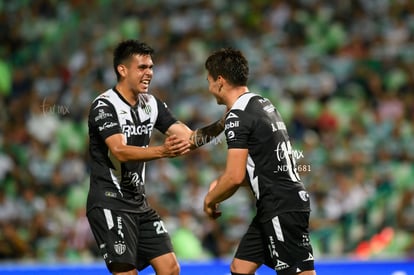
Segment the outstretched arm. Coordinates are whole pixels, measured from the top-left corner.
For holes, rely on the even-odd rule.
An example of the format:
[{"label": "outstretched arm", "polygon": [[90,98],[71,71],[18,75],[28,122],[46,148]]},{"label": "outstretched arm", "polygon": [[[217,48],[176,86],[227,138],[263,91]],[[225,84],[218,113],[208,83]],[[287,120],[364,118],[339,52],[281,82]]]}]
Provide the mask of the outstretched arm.
[{"label": "outstretched arm", "polygon": [[191,144],[191,149],[195,149],[199,147],[208,143],[218,136],[224,129],[225,121],[225,116],[215,122],[204,127],[197,129],[193,131],[187,127],[184,123],[178,121],[178,122],[170,126],[166,133],[168,136],[175,135],[180,138],[185,140],[189,140]]},{"label": "outstretched arm", "polygon": [[167,157],[174,157],[186,154],[189,150],[190,144],[187,140],[183,140],[178,138],[174,135],[167,137],[162,145],[156,146],[143,147],[128,145],[126,144],[124,134],[114,134],[106,139],[105,141],[112,155],[120,161],[122,162],[131,161],[147,161]]}]

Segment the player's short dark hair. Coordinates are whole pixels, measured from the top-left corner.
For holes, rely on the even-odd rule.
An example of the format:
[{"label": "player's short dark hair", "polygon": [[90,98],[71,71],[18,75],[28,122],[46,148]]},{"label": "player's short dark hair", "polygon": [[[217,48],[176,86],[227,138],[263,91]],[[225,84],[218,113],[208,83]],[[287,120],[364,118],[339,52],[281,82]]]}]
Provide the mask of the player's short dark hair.
[{"label": "player's short dark hair", "polygon": [[119,65],[125,62],[131,57],[134,55],[148,55],[153,56],[154,50],[148,45],[146,43],[130,39],[132,40],[126,40],[119,43],[115,49],[113,55],[113,66],[118,80],[120,79],[120,75],[117,69],[118,65]]},{"label": "player's short dark hair", "polygon": [[249,71],[248,62],[244,56],[241,51],[235,49],[229,48],[224,48],[215,52],[208,57],[205,63],[205,67],[210,75],[211,75],[215,81],[220,74],[225,79],[231,84],[238,86],[246,86],[247,84]]}]

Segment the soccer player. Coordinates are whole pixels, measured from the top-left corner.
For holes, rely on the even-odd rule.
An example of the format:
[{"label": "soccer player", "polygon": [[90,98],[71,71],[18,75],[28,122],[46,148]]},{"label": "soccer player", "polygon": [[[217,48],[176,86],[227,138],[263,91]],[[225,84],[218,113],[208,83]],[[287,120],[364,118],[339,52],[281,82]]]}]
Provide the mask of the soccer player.
[{"label": "soccer player", "polygon": [[[184,124],[176,120],[165,104],[153,95],[147,93],[153,76],[153,49],[146,44],[135,40],[128,40],[120,42],[114,51],[113,64],[117,79],[116,85],[99,95],[91,104],[88,121],[89,133],[89,149],[91,160],[90,187],[87,200],[87,217],[98,246],[109,271],[115,274],[136,274],[150,264],[158,275],[177,275],[181,271],[173,250],[168,232],[156,211],[148,204],[145,192],[145,166],[147,161],[167,157],[180,156],[202,145],[224,130],[224,120],[220,120],[206,127],[193,131]],[[149,146],[151,135],[155,128],[167,136],[163,144],[156,146]]]},{"label": "soccer player", "polygon": [[278,275],[291,275],[295,274],[310,275],[315,275],[313,253],[308,231],[310,208],[309,196],[300,180],[292,153],[293,152],[285,124],[276,108],[269,100],[249,91],[247,85],[249,68],[247,60],[240,51],[232,49],[223,49],[215,52],[207,58],[205,65],[210,92],[216,99],[218,104],[224,104],[228,110],[225,123],[225,132],[228,148],[228,153],[224,173],[210,184],[210,189],[204,200],[204,211],[210,218],[218,218],[221,214],[219,207],[219,203],[232,196],[241,185],[249,185],[256,199],[257,212],[250,225],[240,242],[230,267],[232,275],[251,275],[263,264],[275,270]]}]

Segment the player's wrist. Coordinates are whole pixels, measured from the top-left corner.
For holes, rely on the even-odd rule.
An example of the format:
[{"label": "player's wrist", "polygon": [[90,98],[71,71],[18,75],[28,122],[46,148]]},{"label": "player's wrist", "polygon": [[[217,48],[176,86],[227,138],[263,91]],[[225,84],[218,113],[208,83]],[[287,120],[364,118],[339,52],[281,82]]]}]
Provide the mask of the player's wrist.
[{"label": "player's wrist", "polygon": [[164,145],[159,145],[161,146],[156,146],[155,149],[156,153],[155,151],[156,158],[165,158],[170,157],[169,151],[167,147]]}]

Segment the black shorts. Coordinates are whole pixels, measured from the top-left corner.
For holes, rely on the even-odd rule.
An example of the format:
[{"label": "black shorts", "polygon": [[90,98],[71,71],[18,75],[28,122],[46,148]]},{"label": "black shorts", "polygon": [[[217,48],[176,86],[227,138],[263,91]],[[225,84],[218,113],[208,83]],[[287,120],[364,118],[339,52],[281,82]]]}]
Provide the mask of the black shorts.
[{"label": "black shorts", "polygon": [[290,212],[281,214],[266,222],[260,223],[258,219],[254,219],[242,239],[234,257],[240,259],[266,265],[276,271],[278,275],[287,275],[296,274],[302,271],[314,269],[314,263],[313,252],[309,237],[308,225],[309,221],[309,212]]},{"label": "black shorts", "polygon": [[141,214],[98,208],[93,208],[87,215],[90,226],[101,253],[109,270],[112,272],[113,264],[128,264],[134,266],[136,269],[141,270],[147,267],[151,259],[173,251],[173,249],[169,235],[162,221],[159,216],[154,210]]}]

